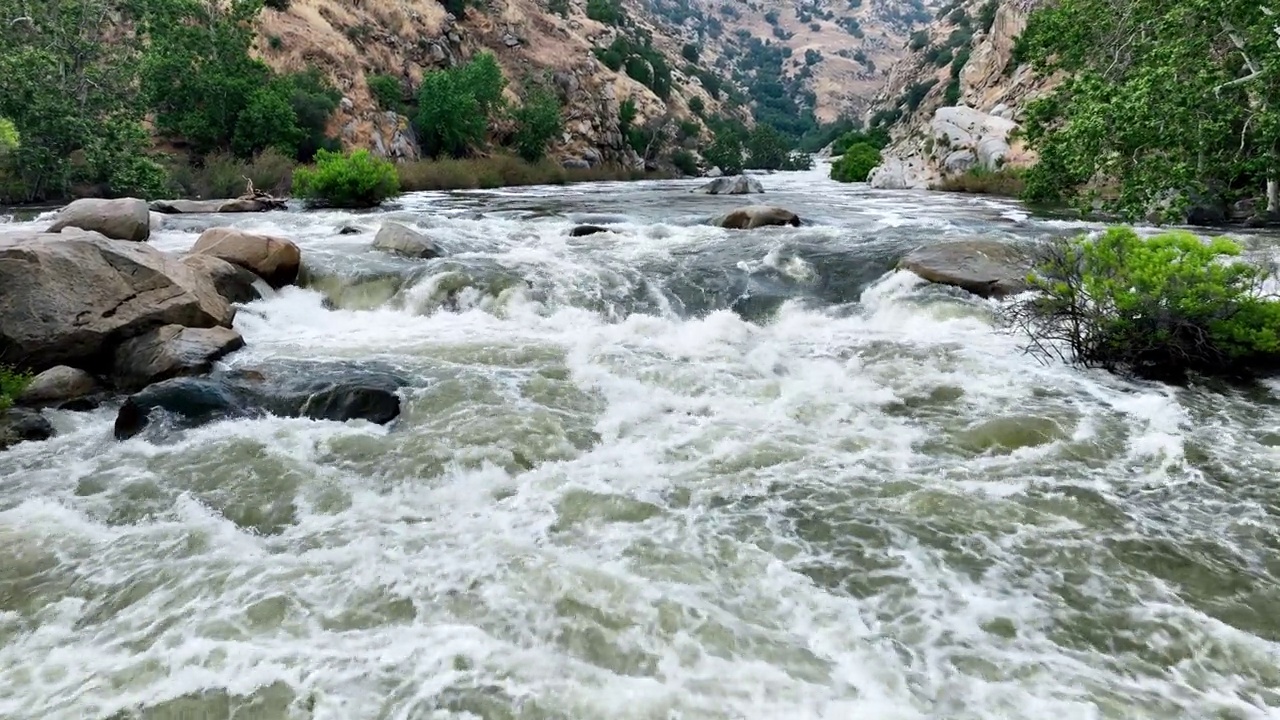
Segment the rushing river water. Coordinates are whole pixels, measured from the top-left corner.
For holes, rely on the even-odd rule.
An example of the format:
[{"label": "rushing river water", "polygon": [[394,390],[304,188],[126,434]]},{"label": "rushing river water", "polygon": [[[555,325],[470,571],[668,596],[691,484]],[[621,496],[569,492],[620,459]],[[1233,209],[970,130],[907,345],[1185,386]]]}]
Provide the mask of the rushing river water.
[{"label": "rushing river water", "polygon": [[[51,414],[62,435],[0,455],[0,718],[53,720],[553,718],[566,720],[1020,718],[1280,718],[1280,407],[1274,387],[1225,394],[1128,383],[1097,373],[1040,364],[992,326],[992,304],[891,271],[906,249],[947,238],[1037,238],[1078,231],[1080,226],[1031,218],[1013,202],[836,185],[817,171],[764,177],[765,201],[793,209],[812,224],[735,233],[696,223],[744,199],[689,195],[690,181],[412,195],[385,212],[171,217],[151,242],[164,250],[185,250],[215,222],[290,236],[303,247],[308,282],[242,308],[235,324],[249,344],[229,365],[301,360],[378,361],[411,378],[401,419],[389,427],[279,419],[224,422],[156,441],[111,439],[112,410]],[[370,250],[373,232],[386,217],[418,223],[450,253],[447,259],[411,262]],[[613,222],[618,233],[568,238],[577,222]],[[339,236],[345,222],[366,232]]]}]

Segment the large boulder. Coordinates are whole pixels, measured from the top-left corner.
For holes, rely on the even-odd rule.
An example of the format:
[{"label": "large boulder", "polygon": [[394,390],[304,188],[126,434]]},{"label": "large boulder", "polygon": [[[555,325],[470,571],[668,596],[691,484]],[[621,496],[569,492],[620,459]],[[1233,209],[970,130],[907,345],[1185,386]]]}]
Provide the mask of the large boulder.
[{"label": "large boulder", "polygon": [[156,212],[164,214],[236,213],[263,212],[279,208],[279,202],[250,197],[241,198],[200,200],[161,200],[153,201],[150,205],[150,209]]},{"label": "large boulder", "polygon": [[98,234],[79,231],[72,233],[7,236],[0,243],[0,357],[38,371],[62,364],[91,369],[109,364],[116,344],[162,325],[174,324],[189,327],[230,327],[236,312],[218,293],[211,282],[179,261],[144,244],[110,240]]},{"label": "large boulder", "polygon": [[20,442],[46,440],[54,436],[55,432],[50,422],[41,414],[31,410],[20,408],[11,408],[0,412],[0,451],[6,450]]},{"label": "large boulder", "polygon": [[157,414],[178,427],[191,427],[226,418],[263,416],[304,417],[319,420],[343,421],[357,419],[384,425],[399,416],[401,408],[398,392],[408,381],[388,369],[366,368],[345,364],[294,362],[256,370],[235,370],[201,378],[179,377],[152,385],[128,398],[117,415],[114,431],[116,439],[128,439],[142,432]]},{"label": "large boulder", "polygon": [[262,278],[273,288],[283,287],[296,281],[301,263],[301,254],[297,245],[288,239],[242,231],[234,228],[220,227],[207,230],[200,236],[192,249],[192,254],[211,255],[247,269]]},{"label": "large boulder", "polygon": [[57,406],[97,394],[102,389],[94,376],[83,370],[62,365],[47,369],[33,378],[16,400],[19,405],[38,407]]},{"label": "large boulder", "polygon": [[151,235],[151,220],[147,203],[141,199],[131,198],[116,199],[82,199],[72,202],[58,214],[48,232],[58,233],[67,228],[75,228],[99,233],[111,239],[136,242],[146,241]]},{"label": "large boulder", "polygon": [[383,223],[375,237],[373,247],[380,250],[412,258],[425,259],[440,257],[443,253],[437,244],[425,235],[399,222],[389,221]]},{"label": "large boulder", "polygon": [[194,272],[208,278],[220,295],[230,303],[246,303],[262,298],[262,293],[257,285],[265,282],[255,274],[240,266],[232,264],[215,256],[195,254],[182,257],[180,261]]},{"label": "large boulder", "polygon": [[712,224],[729,229],[752,229],[768,226],[799,226],[801,222],[799,217],[791,211],[781,208],[769,206],[746,206],[732,211],[713,220]]},{"label": "large boulder", "polygon": [[1028,288],[1027,278],[1033,263],[1026,252],[1016,246],[994,241],[976,240],[947,242],[918,248],[902,258],[897,267],[912,272],[930,282],[958,287],[982,297],[1000,297],[1021,292]]},{"label": "large boulder", "polygon": [[114,369],[115,385],[122,390],[132,390],[175,377],[204,374],[210,371],[215,361],[244,346],[244,340],[237,331],[227,328],[190,328],[174,325],[167,325],[126,341],[116,349]]},{"label": "large boulder", "polygon": [[706,184],[695,189],[691,192],[714,195],[734,195],[763,193],[764,189],[758,179],[744,175],[728,177],[719,177]]}]

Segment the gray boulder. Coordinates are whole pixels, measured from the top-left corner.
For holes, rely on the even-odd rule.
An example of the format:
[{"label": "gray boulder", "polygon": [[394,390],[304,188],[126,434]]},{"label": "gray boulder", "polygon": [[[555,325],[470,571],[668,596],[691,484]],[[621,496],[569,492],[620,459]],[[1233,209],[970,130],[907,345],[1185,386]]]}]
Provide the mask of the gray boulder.
[{"label": "gray boulder", "polygon": [[261,298],[262,294],[259,290],[258,283],[265,283],[258,276],[242,267],[210,255],[188,255],[181,258],[181,262],[194,272],[209,279],[219,294],[230,303],[247,303]]},{"label": "gray boulder", "polygon": [[799,226],[801,222],[799,217],[791,211],[781,208],[769,206],[746,206],[732,211],[713,220],[712,224],[728,229],[752,229],[769,226]]},{"label": "gray boulder", "polygon": [[381,226],[374,240],[373,247],[380,250],[418,259],[429,259],[439,257],[444,254],[437,244],[423,234],[401,223],[388,221]]},{"label": "gray boulder", "polygon": [[694,190],[692,192],[713,195],[734,195],[763,193],[764,189],[758,179],[744,175],[729,177],[720,177]]},{"label": "gray boulder", "polygon": [[277,289],[296,282],[301,264],[301,253],[297,245],[288,239],[243,231],[233,228],[220,227],[207,230],[200,236],[192,249],[192,254],[210,255],[247,269],[263,279],[273,288]]},{"label": "gray boulder", "polygon": [[20,442],[46,440],[54,436],[55,432],[49,421],[41,414],[31,410],[20,408],[11,408],[0,413],[0,451],[6,450]]},{"label": "gray boulder", "polygon": [[32,407],[58,406],[64,403],[94,395],[102,390],[96,379],[86,371],[63,365],[59,365],[48,369],[34,377],[24,390],[16,399],[18,404]]},{"label": "gray boulder", "polygon": [[141,199],[123,198],[119,199],[82,199],[74,201],[62,210],[47,232],[58,233],[67,228],[72,228],[99,233],[111,239],[136,242],[146,241],[151,235],[151,220],[147,203]]},{"label": "gray boulder", "polygon": [[124,390],[136,390],[151,384],[176,377],[204,374],[210,371],[215,361],[244,346],[244,340],[238,332],[228,328],[189,328],[168,324],[122,343],[115,351],[114,375],[116,386]]},{"label": "gray boulder", "polygon": [[724,175],[723,171],[718,166],[711,168],[704,173],[704,176],[708,178],[719,178]]},{"label": "gray boulder", "polygon": [[899,269],[908,270],[930,282],[958,287],[981,297],[1000,297],[1028,290],[1027,277],[1031,270],[1032,263],[1028,253],[1015,246],[997,241],[975,240],[947,242],[918,248],[907,255],[898,264]]},{"label": "gray boulder", "polygon": [[8,361],[41,371],[60,364],[91,368],[104,362],[118,343],[162,325],[173,324],[189,327],[230,327],[236,311],[218,293],[211,281],[179,261],[144,244],[110,240],[98,234],[78,231],[71,233],[10,236],[0,241],[0,349]]}]

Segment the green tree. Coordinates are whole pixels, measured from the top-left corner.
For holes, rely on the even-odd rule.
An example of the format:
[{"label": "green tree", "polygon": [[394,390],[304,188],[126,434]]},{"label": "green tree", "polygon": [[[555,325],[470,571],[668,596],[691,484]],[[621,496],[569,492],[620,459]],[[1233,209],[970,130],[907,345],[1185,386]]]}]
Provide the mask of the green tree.
[{"label": "green tree", "polygon": [[752,131],[748,138],[746,147],[748,158],[746,167],[754,169],[776,170],[782,169],[787,162],[789,149],[787,141],[773,126],[765,124],[759,124]]},{"label": "green tree", "polygon": [[[1280,85],[1273,81],[1280,69],[1280,48],[1275,43],[1277,19],[1260,4],[1241,0],[1192,0],[1176,3],[1141,0],[1066,0],[1033,12],[1016,54],[1043,72],[1066,71],[1066,80],[1050,95],[1028,105],[1024,134],[1041,159],[1027,175],[1027,196],[1039,201],[1069,200],[1088,208],[1099,198],[1107,208],[1134,218],[1160,207],[1175,219],[1188,204],[1219,205],[1240,197],[1264,197],[1274,211],[1280,203],[1280,153]],[[1113,184],[1117,192],[1101,199],[1096,188]]]},{"label": "green tree", "polygon": [[713,142],[702,153],[707,162],[714,167],[718,167],[725,175],[733,175],[740,174],[744,168],[744,156],[741,136],[733,132],[717,132]]},{"label": "green tree", "polygon": [[358,150],[346,155],[321,149],[316,155],[314,167],[300,167],[294,173],[294,194],[308,200],[309,204],[348,208],[375,207],[399,192],[399,183],[395,166],[389,161],[374,156],[366,150]]},{"label": "green tree", "polygon": [[462,157],[484,141],[491,115],[502,107],[502,95],[506,82],[493,54],[485,52],[478,55],[467,64],[457,68],[433,71],[425,75],[419,91],[418,111],[415,120],[416,129],[424,152],[433,157],[444,155]]},{"label": "green tree", "polygon": [[7,118],[0,117],[0,157],[13,152],[19,147],[21,140],[19,132],[13,122]]},{"label": "green tree", "polygon": [[844,153],[832,164],[830,174],[832,179],[841,182],[865,182],[873,169],[881,163],[881,154],[878,148],[868,143],[861,142],[848,147]]},{"label": "green tree", "polygon": [[462,83],[474,96],[482,112],[489,116],[501,109],[503,102],[503,93],[507,83],[493,53],[485,51],[478,54],[461,69]]},{"label": "green tree", "polygon": [[547,145],[564,131],[560,103],[556,95],[545,87],[535,86],[528,94],[522,106],[511,113],[517,125],[513,140],[518,154],[529,163],[541,160],[545,155]]},{"label": "green tree", "polygon": [[682,56],[691,63],[697,63],[700,55],[699,45],[692,43],[688,43],[683,46],[681,52]]}]

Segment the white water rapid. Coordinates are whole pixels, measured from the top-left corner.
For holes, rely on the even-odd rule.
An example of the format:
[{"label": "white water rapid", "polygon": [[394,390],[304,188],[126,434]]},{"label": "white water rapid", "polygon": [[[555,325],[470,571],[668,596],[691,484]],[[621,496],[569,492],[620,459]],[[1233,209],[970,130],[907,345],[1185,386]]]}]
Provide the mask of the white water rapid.
[{"label": "white water rapid", "polygon": [[[50,414],[61,435],[0,454],[0,718],[15,720],[411,720],[441,718],[604,720],[1245,719],[1280,717],[1280,410],[1275,388],[1224,393],[1128,383],[1097,373],[1040,364],[992,326],[992,304],[891,270],[910,247],[946,238],[1043,238],[1083,227],[1034,217],[1016,203],[953,195],[875,191],[826,181],[824,169],[761,177],[768,194],[745,200],[787,206],[813,224],[735,233],[696,223],[745,199],[690,195],[691,180],[405,196],[399,208],[373,213],[310,212],[169,217],[151,242],[163,250],[186,251],[203,228],[221,223],[288,236],[303,248],[307,282],[241,308],[235,325],[249,345],[226,362],[241,367],[289,360],[379,362],[410,378],[402,417],[388,427],[294,419],[231,420],[156,438],[112,439],[113,410]],[[436,261],[399,260],[370,249],[374,230],[387,217],[418,224],[449,253]],[[610,223],[618,232],[570,239],[578,222]]]}]

